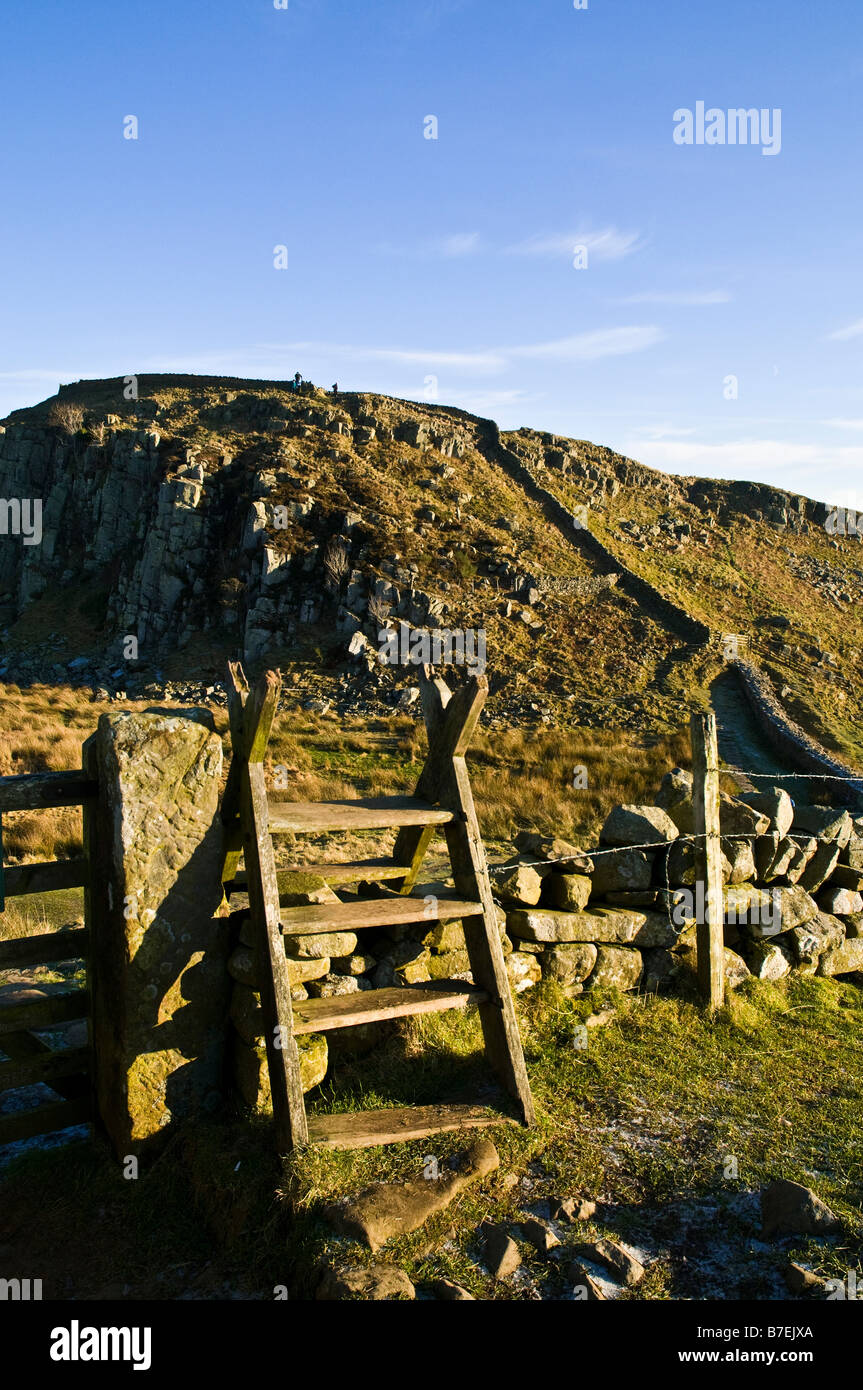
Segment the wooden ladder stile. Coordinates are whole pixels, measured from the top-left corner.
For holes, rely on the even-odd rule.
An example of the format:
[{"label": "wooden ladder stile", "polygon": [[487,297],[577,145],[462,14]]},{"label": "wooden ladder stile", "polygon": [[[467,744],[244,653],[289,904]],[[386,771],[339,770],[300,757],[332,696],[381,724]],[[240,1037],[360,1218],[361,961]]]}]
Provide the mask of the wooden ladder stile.
[{"label": "wooden ladder stile", "polygon": [[[229,666],[228,705],[233,755],[221,811],[227,842],[222,880],[233,908],[239,901],[251,920],[264,1024],[277,1145],[281,1152],[310,1143],[345,1149],[392,1142],[470,1126],[512,1123],[511,1116],[479,1104],[440,1104],[306,1118],[296,1036],[376,1021],[463,1007],[478,1008],[487,1060],[513,1101],[521,1123],[533,1124],[534,1111],[480,831],[464,756],[489,689],[485,677],[476,677],[454,694],[425,667],[420,676],[423,714],[428,735],[428,754],[413,796],[393,796],[324,803],[268,801],[262,764],[278,703],[281,678],[268,671],[251,692],[239,664]],[[419,922],[430,919],[462,921],[473,982],[446,979],[292,1003],[284,938]],[[280,833],[313,834],[396,828],[392,858],[363,860],[355,864],[297,864],[293,869],[321,876],[333,885],[394,883],[384,896],[300,907],[280,904],[280,882],[290,870],[277,870],[272,836]],[[456,893],[425,892],[415,884],[434,833],[445,835]],[[237,872],[242,851],[246,872]]]}]

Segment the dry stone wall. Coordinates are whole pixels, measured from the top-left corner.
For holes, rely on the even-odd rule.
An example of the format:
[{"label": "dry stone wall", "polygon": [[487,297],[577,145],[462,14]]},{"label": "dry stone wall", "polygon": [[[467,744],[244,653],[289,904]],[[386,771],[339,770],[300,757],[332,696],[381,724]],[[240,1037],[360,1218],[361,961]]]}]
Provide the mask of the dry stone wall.
[{"label": "dry stone wall", "polygon": [[765,675],[747,662],[738,660],[728,663],[734,672],[758,724],[769,743],[786,762],[809,774],[825,773],[825,782],[819,787],[842,797],[852,805],[863,806],[863,779],[856,777],[853,771],[830,755],[799,726],[788,718],[775,696],[769,681]]},{"label": "dry stone wall", "polygon": [[[695,877],[691,775],[676,768],[663,779],[654,805],[616,807],[607,818],[596,845],[583,849],[555,837],[525,831],[517,836],[511,859],[490,869],[506,966],[513,993],[520,994],[545,979],[554,982],[571,996],[603,988],[657,992],[683,990],[696,979],[696,925],[704,905]],[[750,976],[773,981],[793,972],[823,976],[850,975],[863,984],[863,819],[832,807],[794,806],[785,791],[774,788],[737,798],[722,795],[720,817],[725,925],[725,976],[732,989]],[[462,923],[452,921],[287,940],[294,1001],[441,979],[472,979]],[[247,923],[228,963],[233,982],[233,1078],[245,1102],[259,1112],[270,1109],[256,971]],[[361,1050],[374,1045],[390,1025],[375,1024],[298,1040],[306,1090],[326,1076],[329,1049]],[[350,895],[299,875],[289,886],[291,904],[347,901]]]}]

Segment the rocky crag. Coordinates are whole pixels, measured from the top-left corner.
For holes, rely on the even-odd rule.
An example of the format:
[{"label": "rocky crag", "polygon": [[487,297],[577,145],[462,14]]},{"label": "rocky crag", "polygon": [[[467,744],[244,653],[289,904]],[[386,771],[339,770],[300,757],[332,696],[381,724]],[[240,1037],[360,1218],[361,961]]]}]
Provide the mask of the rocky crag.
[{"label": "rocky crag", "polygon": [[75,682],[122,696],[174,689],[184,698],[216,698],[226,655],[240,654],[250,667],[277,664],[294,676],[293,697],[344,712],[393,708],[410,685],[410,670],[383,668],[376,659],[380,631],[403,622],[425,631],[482,629],[486,634],[491,720],[560,720],[647,729],[677,726],[721,667],[724,635],[739,633],[794,719],[833,753],[863,762],[857,696],[861,672],[863,573],[859,539],[826,533],[827,505],[758,485],[669,477],[596,445],[526,430],[502,434],[494,424],[453,408],[281,383],[198,377],[144,376],[64,385],[56,397],[0,423],[0,498],[40,501],[42,533],[37,544],[15,533],[13,513],[0,540],[0,676],[8,681]]}]

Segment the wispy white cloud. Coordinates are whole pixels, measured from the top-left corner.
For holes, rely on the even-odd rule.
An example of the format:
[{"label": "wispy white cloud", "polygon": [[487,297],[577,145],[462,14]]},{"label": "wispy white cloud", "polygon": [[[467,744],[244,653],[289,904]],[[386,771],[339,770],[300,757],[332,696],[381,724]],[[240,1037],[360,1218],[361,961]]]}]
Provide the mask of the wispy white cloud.
[{"label": "wispy white cloud", "polygon": [[613,226],[600,229],[591,229],[584,226],[567,234],[537,235],[505,248],[508,254],[539,257],[546,256],[573,256],[576,247],[586,246],[589,258],[599,261],[608,261],[621,259],[640,249],[643,244],[640,233],[623,231]]},{"label": "wispy white cloud", "polygon": [[863,317],[847,326],[837,330],[827,335],[827,341],[847,341],[858,337],[863,336]]},{"label": "wispy white cloud", "polygon": [[825,488],[831,497],[839,487],[853,485],[863,472],[863,446],[830,446],[775,439],[743,439],[721,443],[657,441],[633,438],[623,444],[623,452],[663,471],[682,475],[732,479],[757,479],[791,491],[802,492],[809,496],[826,498]]},{"label": "wispy white cloud", "polygon": [[501,374],[520,361],[539,360],[569,363],[586,362],[645,350],[663,338],[662,330],[652,325],[635,326],[598,330],[540,343],[493,347],[467,351],[433,348],[380,347],[309,340],[258,345],[233,351],[219,351],[154,360],[142,366],[141,370],[205,372],[258,375],[282,378],[293,374],[295,361],[306,372],[320,364],[325,371],[333,370],[336,364],[378,362],[429,369],[444,368],[489,374]]},{"label": "wispy white cloud", "polygon": [[835,417],[823,421],[823,424],[829,427],[838,429],[858,431],[863,430],[863,418],[847,418]]},{"label": "wispy white cloud", "polygon": [[722,289],[702,292],[692,291],[645,291],[624,298],[619,301],[624,304],[654,304],[687,307],[703,307],[731,302],[731,295]]},{"label": "wispy white cloud", "polygon": [[656,425],[646,425],[635,430],[635,437],[648,441],[654,442],[672,438],[689,437],[696,433],[695,428],[680,427],[666,423]]},{"label": "wispy white cloud", "polygon": [[448,258],[465,256],[473,254],[479,249],[481,240],[478,232],[454,234],[444,238],[439,244],[441,254]]},{"label": "wispy white cloud", "polygon": [[655,325],[642,325],[592,331],[544,343],[510,349],[510,356],[527,359],[553,359],[570,362],[587,362],[610,356],[624,355],[645,350],[665,338],[663,332]]},{"label": "wispy white cloud", "polygon": [[388,241],[379,243],[376,249],[379,253],[390,256],[419,259],[458,258],[475,254],[484,246],[479,231],[454,233],[414,243],[396,243]]}]

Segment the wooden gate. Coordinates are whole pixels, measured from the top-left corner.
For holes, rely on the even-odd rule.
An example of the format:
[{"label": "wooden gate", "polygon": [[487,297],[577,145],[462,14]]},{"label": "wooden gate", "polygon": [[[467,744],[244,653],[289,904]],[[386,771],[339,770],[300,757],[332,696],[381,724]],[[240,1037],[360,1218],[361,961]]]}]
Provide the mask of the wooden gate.
[{"label": "wooden gate", "polygon": [[[88,987],[75,983],[40,991],[38,985],[23,981],[0,987],[0,1051],[7,1060],[0,1060],[0,1101],[7,1092],[43,1082],[60,1098],[20,1111],[0,1115],[0,1145],[87,1122],[93,1118],[91,1040]],[[80,887],[85,888],[85,923],[88,919],[89,876],[87,855],[89,810],[99,786],[82,771],[75,770],[0,777],[0,912],[8,897]],[[2,824],[7,813],[82,805],[83,809],[85,857],[4,868],[2,861]],[[26,971],[36,966],[84,959],[89,981],[89,928],[84,926],[0,940],[0,971]],[[39,1036],[40,1031],[79,1020],[88,1020],[87,1045],[52,1047]]]}]

